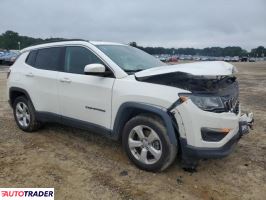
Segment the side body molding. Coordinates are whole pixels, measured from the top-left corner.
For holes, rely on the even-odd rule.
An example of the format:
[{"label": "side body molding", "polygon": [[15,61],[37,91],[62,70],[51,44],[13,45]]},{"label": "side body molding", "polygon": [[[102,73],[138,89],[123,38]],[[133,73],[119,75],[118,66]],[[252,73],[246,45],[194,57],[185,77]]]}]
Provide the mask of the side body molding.
[{"label": "side body molding", "polygon": [[135,114],[146,113],[151,113],[156,115],[160,117],[163,121],[167,129],[167,132],[170,140],[172,144],[177,145],[177,140],[175,130],[173,124],[172,118],[168,114],[167,110],[163,110],[162,108],[147,104],[143,103],[133,102],[126,102],[121,105],[117,112],[113,128],[111,137],[116,140],[117,140],[121,137],[122,133],[122,129],[125,124],[130,118],[131,116]]}]

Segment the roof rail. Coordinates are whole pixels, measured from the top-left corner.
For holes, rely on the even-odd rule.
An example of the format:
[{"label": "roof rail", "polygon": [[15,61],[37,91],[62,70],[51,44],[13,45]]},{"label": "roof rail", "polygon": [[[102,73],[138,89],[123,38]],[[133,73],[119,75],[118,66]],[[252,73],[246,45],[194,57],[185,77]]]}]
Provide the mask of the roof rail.
[{"label": "roof rail", "polygon": [[58,42],[66,42],[71,41],[75,42],[76,41],[80,41],[89,42],[89,40],[79,39],[68,39],[56,38],[52,38],[50,39],[46,39],[47,41],[44,40],[40,42],[35,43],[30,46],[33,46],[42,44],[46,44]]}]

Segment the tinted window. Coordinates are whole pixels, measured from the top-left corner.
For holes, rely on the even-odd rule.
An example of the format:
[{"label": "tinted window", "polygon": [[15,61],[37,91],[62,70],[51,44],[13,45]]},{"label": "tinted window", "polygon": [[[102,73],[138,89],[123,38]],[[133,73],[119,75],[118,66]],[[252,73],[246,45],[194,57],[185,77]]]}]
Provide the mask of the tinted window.
[{"label": "tinted window", "polygon": [[103,62],[93,53],[87,49],[82,47],[66,47],[65,58],[65,72],[80,74],[84,74],[84,69],[86,65],[91,64],[98,63],[103,64]]},{"label": "tinted window", "polygon": [[30,52],[26,60],[26,63],[29,65],[34,66],[37,52],[38,51],[34,50]]},{"label": "tinted window", "polygon": [[52,47],[54,48],[47,48],[38,50],[37,57],[36,55],[35,67],[40,69],[51,70],[58,70],[60,66],[60,61],[62,48],[56,47]]}]

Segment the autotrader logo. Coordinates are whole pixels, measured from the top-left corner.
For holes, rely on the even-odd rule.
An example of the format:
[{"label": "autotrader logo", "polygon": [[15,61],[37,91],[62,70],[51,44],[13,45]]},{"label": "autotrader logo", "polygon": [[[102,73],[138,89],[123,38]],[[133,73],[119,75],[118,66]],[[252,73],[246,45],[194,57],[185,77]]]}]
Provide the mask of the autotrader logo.
[{"label": "autotrader logo", "polygon": [[42,200],[54,200],[54,188],[0,188],[0,200],[37,200],[35,199]]}]

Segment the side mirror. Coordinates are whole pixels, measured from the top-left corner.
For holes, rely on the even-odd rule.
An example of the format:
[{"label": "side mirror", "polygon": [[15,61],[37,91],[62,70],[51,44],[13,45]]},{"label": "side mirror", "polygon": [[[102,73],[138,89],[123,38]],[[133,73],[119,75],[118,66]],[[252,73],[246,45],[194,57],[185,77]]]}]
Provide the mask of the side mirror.
[{"label": "side mirror", "polygon": [[96,63],[94,64],[90,64],[86,65],[84,69],[84,73],[88,75],[95,75],[103,73],[106,71],[105,66],[101,64]]}]

